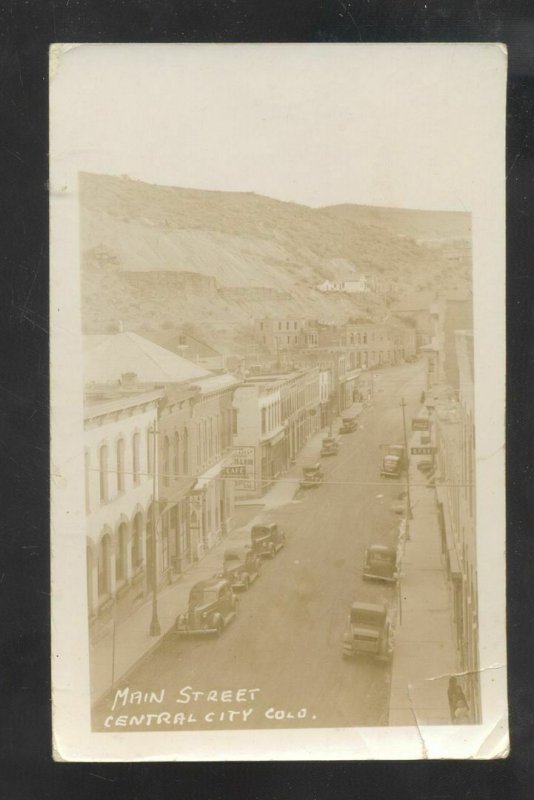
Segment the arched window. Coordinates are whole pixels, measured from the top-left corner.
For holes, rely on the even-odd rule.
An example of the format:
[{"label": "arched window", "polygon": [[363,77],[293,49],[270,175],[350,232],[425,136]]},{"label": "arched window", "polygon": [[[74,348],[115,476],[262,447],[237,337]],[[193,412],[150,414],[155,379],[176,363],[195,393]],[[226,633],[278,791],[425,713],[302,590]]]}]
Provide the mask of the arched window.
[{"label": "arched window", "polygon": [[197,425],[197,467],[200,466],[202,459],[202,426],[199,422]]},{"label": "arched window", "polygon": [[147,470],[149,475],[153,475],[154,465],[154,451],[155,443],[154,432],[153,428],[149,428],[147,432]]},{"label": "arched window", "polygon": [[188,449],[189,445],[188,440],[188,430],[186,426],[183,433],[183,473],[187,476],[189,468],[189,458]]},{"label": "arched window", "polygon": [[139,568],[143,561],[142,554],[142,516],[140,512],[138,512],[133,519],[132,528],[131,556],[132,560],[132,566],[134,569]]},{"label": "arched window", "polygon": [[180,437],[178,432],[176,432],[174,438],[174,475],[178,476],[180,472]]},{"label": "arched window", "polygon": [[93,610],[93,554],[92,549],[88,546],[86,549],[86,558],[87,580],[87,593],[88,611],[90,615]]},{"label": "arched window", "polygon": [[170,462],[170,442],[168,436],[165,436],[163,443],[163,486],[169,486]]},{"label": "arched window", "polygon": [[121,581],[125,579],[126,575],[126,554],[127,532],[127,527],[125,523],[121,523],[117,531],[116,546],[116,580]]},{"label": "arched window", "polygon": [[100,499],[101,503],[107,502],[109,497],[108,482],[108,449],[107,445],[101,445],[99,452],[99,462],[100,484]]},{"label": "arched window", "polygon": [[85,450],[85,507],[86,513],[89,513],[91,509],[90,484],[90,465],[91,459],[89,450]]},{"label": "arched window", "polygon": [[99,599],[110,593],[110,570],[111,548],[111,539],[110,535],[106,533],[101,539],[98,551],[98,591]]},{"label": "arched window", "polygon": [[125,487],[125,444],[124,439],[120,438],[117,443],[117,451],[116,455],[117,459],[117,490],[119,493],[124,491]]},{"label": "arched window", "polygon": [[140,482],[140,433],[135,433],[132,440],[133,460],[132,462],[133,466],[132,473],[133,471],[133,480],[136,485]]}]

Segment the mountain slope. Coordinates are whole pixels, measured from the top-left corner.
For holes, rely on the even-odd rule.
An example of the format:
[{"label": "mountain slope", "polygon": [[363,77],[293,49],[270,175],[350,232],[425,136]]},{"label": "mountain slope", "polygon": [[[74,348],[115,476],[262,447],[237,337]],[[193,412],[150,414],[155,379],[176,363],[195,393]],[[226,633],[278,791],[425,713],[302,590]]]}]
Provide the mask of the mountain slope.
[{"label": "mountain slope", "polygon": [[[82,270],[83,274],[83,319],[85,331],[97,333],[122,320],[129,329],[190,324],[209,336],[223,337],[229,345],[246,339],[246,332],[255,316],[297,315],[340,320],[361,313],[379,318],[385,311],[383,296],[326,295],[316,290],[321,281],[364,273],[381,278],[394,295],[421,287],[447,285],[463,287],[469,279],[469,252],[454,245],[452,261],[450,253],[427,247],[394,230],[399,218],[394,212],[389,230],[386,213],[377,223],[362,221],[361,208],[349,206],[314,209],[253,194],[216,192],[152,185],[126,178],[86,174],[80,176]],[[434,216],[432,234],[440,221]]]}]

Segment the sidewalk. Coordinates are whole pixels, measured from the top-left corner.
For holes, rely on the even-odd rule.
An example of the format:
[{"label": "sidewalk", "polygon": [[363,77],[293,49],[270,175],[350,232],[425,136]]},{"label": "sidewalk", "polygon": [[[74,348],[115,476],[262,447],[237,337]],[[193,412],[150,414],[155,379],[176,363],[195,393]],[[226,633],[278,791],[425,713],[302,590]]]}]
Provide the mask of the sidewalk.
[{"label": "sidewalk", "polygon": [[149,631],[152,614],[152,599],[149,595],[145,602],[118,625],[113,636],[113,623],[110,623],[109,631],[90,647],[91,683],[91,702],[96,703],[115,685],[129,673],[141,659],[155,649],[174,624],[176,618],[187,606],[190,589],[197,581],[208,578],[221,569],[223,551],[229,546],[250,542],[248,528],[265,515],[265,511],[290,503],[298,489],[302,462],[311,457],[319,456],[322,440],[326,434],[323,429],[313,436],[300,451],[295,464],[261,498],[235,505],[241,509],[247,505],[261,509],[247,522],[247,531],[240,528],[233,530],[217,544],[199,561],[190,566],[188,570],[171,584],[158,592],[158,615],[161,631],[161,636],[150,636]]},{"label": "sidewalk", "polygon": [[[411,498],[413,519],[409,524],[410,539],[406,541],[399,594],[400,604],[395,640],[390,699],[389,726],[397,726],[451,724],[447,692],[449,676],[456,673],[456,656],[450,595],[442,560],[435,488],[426,486],[425,476],[416,468],[420,457],[412,456],[410,460]],[[419,434],[412,434],[409,447],[420,444]]]}]

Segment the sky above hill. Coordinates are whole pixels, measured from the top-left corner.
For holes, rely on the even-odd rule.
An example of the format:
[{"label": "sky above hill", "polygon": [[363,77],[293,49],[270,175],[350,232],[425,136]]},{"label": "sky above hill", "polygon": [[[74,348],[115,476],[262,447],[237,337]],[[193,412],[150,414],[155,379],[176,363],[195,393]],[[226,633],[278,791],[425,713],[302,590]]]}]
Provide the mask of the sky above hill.
[{"label": "sky above hill", "polygon": [[148,182],[203,189],[252,192],[312,206],[351,203],[410,208],[467,211],[472,209],[475,182],[484,169],[481,144],[494,106],[495,76],[503,56],[496,45],[322,45],[85,45],[72,48],[53,63],[51,86],[51,125],[52,177],[57,185],[78,170],[119,175],[125,174]]}]

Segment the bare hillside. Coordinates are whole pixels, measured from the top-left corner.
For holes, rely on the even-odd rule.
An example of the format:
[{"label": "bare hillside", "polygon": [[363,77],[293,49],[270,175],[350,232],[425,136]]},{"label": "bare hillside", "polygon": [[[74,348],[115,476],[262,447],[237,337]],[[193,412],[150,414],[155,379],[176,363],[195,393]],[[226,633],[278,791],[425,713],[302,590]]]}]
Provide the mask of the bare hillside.
[{"label": "bare hillside", "polygon": [[463,289],[469,279],[469,249],[461,248],[453,238],[443,247],[428,246],[388,229],[383,223],[351,219],[350,210],[314,209],[253,194],[214,192],[152,185],[122,177],[82,174],[80,178],[82,267],[83,271],[84,330],[101,333],[121,320],[129,329],[190,324],[224,340],[229,347],[245,339],[250,322],[257,316],[295,314],[326,319],[347,318],[361,313],[379,318],[385,313],[387,296],[324,295],[316,287],[327,278],[344,278],[360,273],[380,277],[392,296],[416,289],[441,285]]}]

